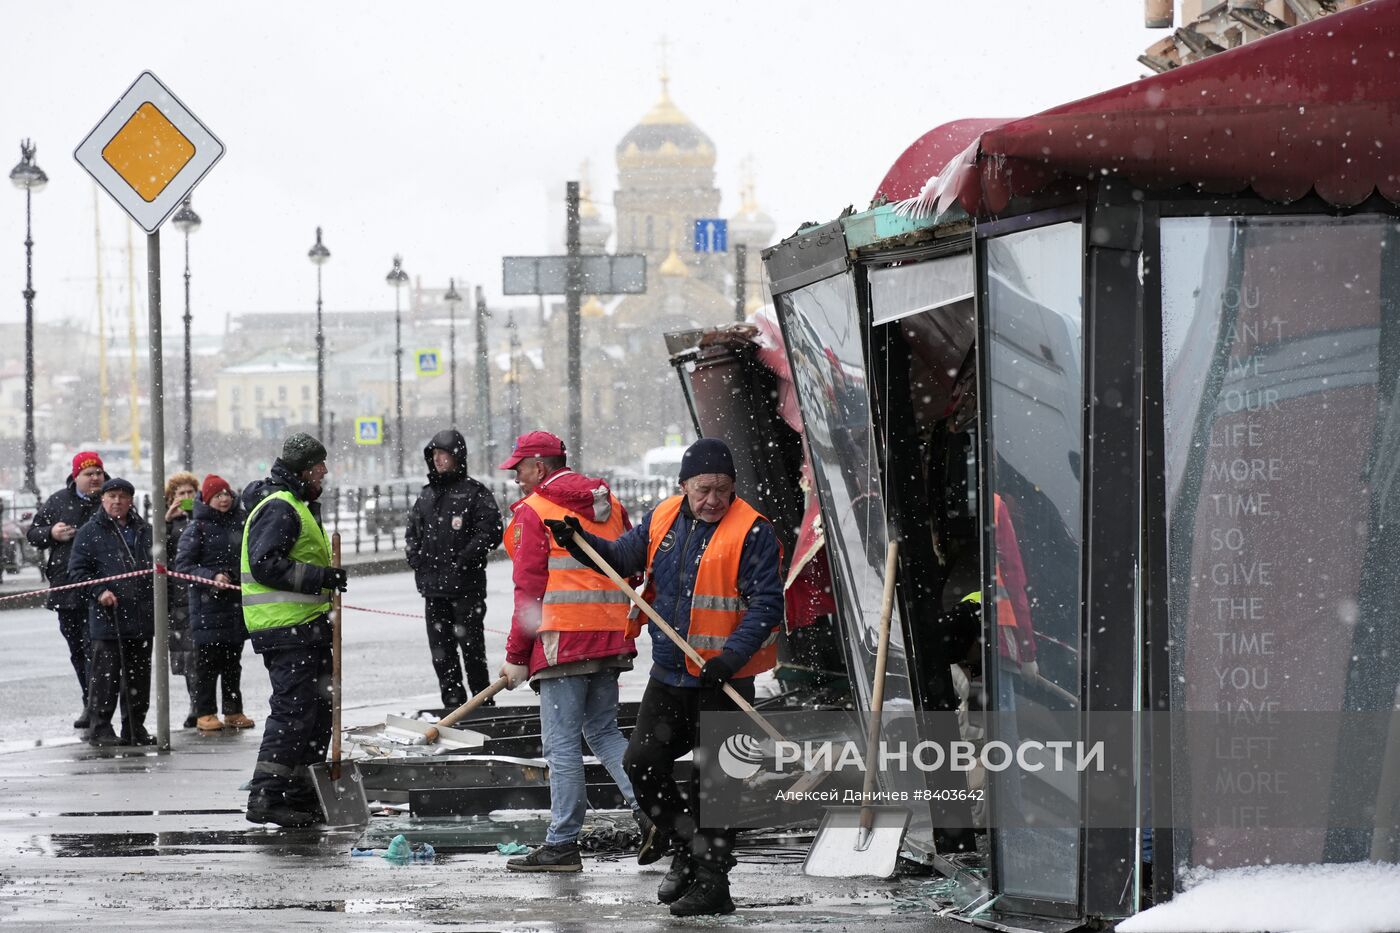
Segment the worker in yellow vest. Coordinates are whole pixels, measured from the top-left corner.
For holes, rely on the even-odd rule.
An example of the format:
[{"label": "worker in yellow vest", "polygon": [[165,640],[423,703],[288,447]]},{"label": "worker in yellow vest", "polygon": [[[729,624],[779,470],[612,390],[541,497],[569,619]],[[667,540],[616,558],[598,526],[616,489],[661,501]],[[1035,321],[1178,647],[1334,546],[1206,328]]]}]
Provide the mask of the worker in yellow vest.
[{"label": "worker in yellow vest", "polygon": [[[583,739],[613,777],[627,803],[637,811],[632,786],[622,764],[627,743],[617,724],[618,676],[631,668],[637,650],[629,626],[627,597],[609,581],[584,568],[550,538],[543,522],[570,517],[604,539],[616,538],[630,527],[626,512],[604,481],[569,470],[563,441],[545,430],[521,435],[501,469],[514,471],[523,497],[511,507],[511,519],[504,532],[504,545],[513,562],[514,610],[501,676],[507,676],[511,690],[529,679],[539,693],[542,747],[549,765],[551,820],[544,844],[524,856],[509,860],[507,870],[523,872],[575,872],[583,870],[577,839],[588,807],[581,744]],[[649,820],[639,815],[638,826],[649,827]]]},{"label": "worker in yellow vest", "polygon": [[655,822],[655,831],[644,839],[638,862],[645,864],[671,853],[672,863],[657,893],[676,917],[733,912],[728,881],[735,835],[705,810],[697,772],[691,779],[688,801],[682,798],[673,776],[674,760],[695,749],[701,712],[736,710],[722,690],[726,682],[752,702],[755,676],[775,666],[776,636],[784,614],[780,543],[771,524],[737,493],[733,454],[722,440],[704,437],[684,453],[679,476],[681,493],[662,502],[636,527],[613,542],[570,519],[547,522],[556,540],[579,562],[592,565],[573,539],[582,536],[623,576],[647,571],[652,605],[704,660],[702,667],[689,660],[655,625],[651,625],[653,665],[624,761],[641,806]]}]

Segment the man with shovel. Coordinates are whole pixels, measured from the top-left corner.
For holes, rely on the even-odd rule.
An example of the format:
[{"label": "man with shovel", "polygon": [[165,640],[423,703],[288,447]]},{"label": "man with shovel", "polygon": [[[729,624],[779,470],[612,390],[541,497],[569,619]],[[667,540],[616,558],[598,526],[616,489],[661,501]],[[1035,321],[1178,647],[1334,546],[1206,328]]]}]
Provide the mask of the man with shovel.
[{"label": "man with shovel", "polygon": [[[605,579],[585,568],[552,542],[543,522],[567,517],[606,541],[618,537],[630,526],[624,508],[604,482],[569,470],[563,441],[547,431],[535,431],[520,436],[501,470],[514,470],[524,498],[513,505],[503,541],[513,563],[515,606],[501,674],[511,690],[531,677],[539,693],[542,749],[549,766],[551,819],[544,845],[507,863],[508,870],[522,872],[575,872],[583,870],[577,839],[588,807],[581,744],[583,739],[612,776],[627,803],[637,811],[632,786],[622,764],[627,742],[617,726],[618,678],[622,670],[630,670],[636,653],[627,597]],[[637,819],[645,835],[651,823],[640,813]]]},{"label": "man with shovel", "polygon": [[249,511],[241,548],[242,611],[255,653],[262,654],[272,685],[269,712],[250,787],[246,818],[253,823],[274,823],[284,827],[308,826],[321,822],[317,800],[304,766],[324,760],[331,730],[332,706],[329,691],[332,669],[331,590],[346,590],[346,570],[332,566],[331,545],[320,523],[318,500],[326,473],[326,448],[311,435],[299,432],[287,438],[269,477],[244,489],[244,505]]},{"label": "man with shovel", "polygon": [[682,458],[679,495],[663,501],[635,528],[613,541],[592,533],[571,517],[546,521],[555,538],[580,564],[594,565],[574,540],[580,535],[622,576],[648,571],[652,606],[705,661],[700,667],[651,623],[653,665],[624,761],[641,806],[655,822],[655,833],[645,838],[637,860],[644,865],[673,851],[673,861],[657,893],[676,917],[733,912],[728,882],[735,834],[702,809],[698,770],[693,773],[687,801],[683,800],[673,776],[674,760],[695,748],[700,715],[707,711],[732,712],[737,708],[722,691],[726,682],[752,703],[755,677],[776,663],[776,628],[783,622],[781,548],[772,525],[736,493],[733,457],[724,441],[705,437],[689,447]]}]

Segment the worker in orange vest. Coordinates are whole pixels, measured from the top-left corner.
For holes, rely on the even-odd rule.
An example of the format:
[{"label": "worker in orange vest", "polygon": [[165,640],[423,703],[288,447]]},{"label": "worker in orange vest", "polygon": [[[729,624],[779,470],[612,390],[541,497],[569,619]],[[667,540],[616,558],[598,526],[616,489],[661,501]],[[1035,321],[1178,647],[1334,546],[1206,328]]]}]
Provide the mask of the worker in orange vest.
[{"label": "worker in orange vest", "polygon": [[[513,562],[514,611],[506,648],[506,662],[500,670],[512,690],[528,679],[539,693],[542,749],[549,766],[551,821],[544,844],[507,864],[508,870],[527,872],[577,872],[583,869],[577,840],[587,809],[581,740],[605,766],[635,814],[638,810],[623,759],[627,743],[617,724],[618,674],[631,668],[637,650],[629,626],[627,597],[606,579],[583,567],[550,538],[543,523],[568,517],[606,541],[617,537],[630,527],[625,510],[604,481],[569,470],[563,441],[547,431],[534,431],[520,436],[501,469],[514,471],[523,495],[511,508],[511,518],[504,532],[504,545]],[[645,815],[638,815],[638,826],[648,833],[651,824]]]},{"label": "worker in orange vest", "polygon": [[556,538],[579,562],[592,564],[573,539],[581,535],[623,576],[647,571],[652,606],[705,660],[702,667],[689,660],[653,623],[651,627],[653,665],[624,761],[640,804],[657,826],[644,840],[638,860],[642,865],[672,853],[672,863],[657,893],[676,917],[733,912],[728,881],[735,835],[705,810],[697,769],[692,773],[688,801],[683,800],[673,777],[674,760],[695,749],[701,711],[736,711],[722,687],[727,683],[752,702],[755,676],[775,666],[777,629],[783,623],[783,590],[780,572],[781,548],[772,525],[735,491],[735,466],[728,446],[717,438],[703,438],[686,449],[679,474],[681,494],[663,501],[635,528],[612,541],[570,518],[546,522]]}]

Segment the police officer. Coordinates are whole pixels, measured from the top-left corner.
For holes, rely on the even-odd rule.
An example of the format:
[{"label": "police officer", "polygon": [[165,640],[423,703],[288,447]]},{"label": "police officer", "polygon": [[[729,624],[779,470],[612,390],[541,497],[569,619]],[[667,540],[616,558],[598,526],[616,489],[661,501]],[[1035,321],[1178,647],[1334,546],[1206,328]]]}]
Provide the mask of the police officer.
[{"label": "police officer", "polygon": [[[453,428],[436,433],[423,450],[429,478],[411,509],[405,536],[407,562],[413,570],[418,591],[424,597],[428,641],[443,705],[450,710],[466,702],[468,685],[473,695],[491,684],[486,662],[484,632],[486,605],[486,563],[489,553],[500,545],[503,526],[500,508],[488,488],[467,474],[467,448],[462,434]],[[463,682],[463,662],[466,667],[466,686]]]},{"label": "police officer", "polygon": [[726,682],[751,703],[754,696],[754,677],[776,664],[776,627],[784,620],[780,546],[772,525],[735,491],[735,467],[730,449],[718,438],[697,440],[684,454],[679,475],[682,494],[663,501],[636,527],[612,542],[587,531],[573,518],[546,521],[555,538],[578,562],[592,564],[573,539],[582,535],[622,576],[648,571],[653,606],[705,661],[703,668],[691,662],[654,624],[650,626],[653,664],[624,760],[639,804],[656,823],[656,833],[645,839],[637,861],[645,865],[671,850],[674,858],[657,894],[676,917],[733,912],[728,882],[734,834],[704,806],[697,773],[693,774],[688,801],[682,799],[673,776],[674,760],[695,748],[701,712],[737,710],[722,690]]},{"label": "police officer", "polygon": [[327,471],[325,446],[308,434],[298,433],[287,438],[268,478],[249,485],[242,496],[249,515],[242,540],[241,565],[243,619],[256,653],[262,654],[271,682],[270,709],[250,786],[247,819],[255,823],[274,823],[288,828],[320,823],[319,806],[304,766],[324,760],[332,723],[330,688],[332,665],[331,590],[346,590],[346,571],[331,566],[331,547],[320,521],[319,498]]}]

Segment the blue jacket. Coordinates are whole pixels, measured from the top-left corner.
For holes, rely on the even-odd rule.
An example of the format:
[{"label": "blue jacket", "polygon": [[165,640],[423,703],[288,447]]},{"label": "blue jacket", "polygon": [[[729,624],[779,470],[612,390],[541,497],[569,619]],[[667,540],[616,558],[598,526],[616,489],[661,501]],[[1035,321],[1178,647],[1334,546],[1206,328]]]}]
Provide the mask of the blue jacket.
[{"label": "blue jacket", "polygon": [[[152,537],[151,529],[134,506],[128,514],[128,525],[132,540],[128,542],[112,518],[100,508],[78,531],[73,541],[68,568],[69,582],[84,582],[133,571],[152,569],[151,545]],[[88,586],[88,613],[90,637],[94,639],[151,638],[154,632],[153,574],[145,573],[137,577]],[[96,599],[106,589],[117,595],[118,605],[110,609],[100,605]]]},{"label": "blue jacket", "polygon": [[[326,588],[324,568],[291,560],[290,552],[300,533],[300,518],[288,503],[277,501],[258,511],[246,528],[250,569],[255,581],[267,587],[315,595]],[[250,636],[254,650],[259,653],[272,649],[329,645],[333,639],[329,617],[324,614],[307,623],[255,632]],[[266,496],[285,490],[305,501],[307,491],[294,472],[279,459],[274,462],[269,478],[248,484],[242,495],[242,506],[249,515]],[[320,511],[318,502],[307,502],[308,508],[319,523]]]},{"label": "blue jacket", "polygon": [[[783,619],[784,604],[780,565],[780,547],[774,530],[769,522],[760,520],[746,540],[740,557],[738,589],[748,606],[739,625],[725,643],[724,654],[737,668],[747,662]],[[685,502],[671,530],[676,545],[658,550],[651,577],[652,606],[683,638],[688,633],[692,593],[700,560],[717,525],[697,520]],[[608,541],[584,532],[590,545],[625,578],[645,569],[653,513],[648,513],[641,523],[614,541]],[[652,678],[672,686],[699,687],[699,679],[687,672],[684,654],[653,624],[648,625],[652,642]]]},{"label": "blue jacket", "polygon": [[[219,573],[225,573],[233,583],[238,583],[244,516],[236,507],[227,512],[220,512],[201,502],[196,502],[193,519],[180,537],[175,567],[179,572],[211,580]],[[239,591],[173,580],[172,585],[188,586],[192,637],[196,645],[218,645],[241,646],[247,637],[243,619]]]}]

